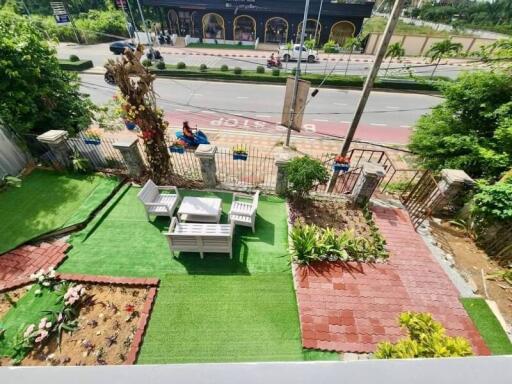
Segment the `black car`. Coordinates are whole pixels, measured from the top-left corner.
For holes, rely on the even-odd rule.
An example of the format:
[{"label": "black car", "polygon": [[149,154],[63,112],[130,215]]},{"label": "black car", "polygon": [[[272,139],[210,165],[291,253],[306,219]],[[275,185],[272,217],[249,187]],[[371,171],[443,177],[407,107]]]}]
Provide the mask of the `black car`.
[{"label": "black car", "polygon": [[123,54],[126,48],[133,50],[131,51],[135,51],[136,47],[133,43],[128,42],[124,41],[117,41],[110,44],[110,48],[109,48],[112,53],[116,55]]}]

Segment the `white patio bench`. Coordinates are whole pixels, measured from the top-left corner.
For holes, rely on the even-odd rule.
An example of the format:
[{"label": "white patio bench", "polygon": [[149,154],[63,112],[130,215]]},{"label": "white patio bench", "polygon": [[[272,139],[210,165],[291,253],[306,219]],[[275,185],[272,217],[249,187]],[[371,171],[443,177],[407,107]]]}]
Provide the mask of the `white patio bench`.
[{"label": "white patio bench", "polygon": [[200,253],[201,259],[204,258],[204,253],[212,252],[213,253],[229,253],[230,258],[232,258],[232,243],[234,228],[234,224],[181,223],[173,216],[170,227],[168,232],[163,234],[167,237],[169,248],[174,258],[174,251],[192,252],[196,252]]},{"label": "white patio bench", "polygon": [[[255,227],[256,213],[258,205],[260,191],[257,191],[253,196],[237,193],[233,194],[233,200],[229,214],[229,222],[234,224],[239,225],[247,226],[252,228],[253,234],[255,231]],[[244,199],[246,201],[240,201],[240,199]]]},{"label": "white patio bench", "polygon": [[[180,198],[178,190],[175,186],[157,186],[152,180],[148,180],[137,196],[141,200],[145,207],[148,220],[150,219],[150,215],[161,216],[167,216],[172,217]],[[161,193],[162,190],[173,190],[175,193]]]}]

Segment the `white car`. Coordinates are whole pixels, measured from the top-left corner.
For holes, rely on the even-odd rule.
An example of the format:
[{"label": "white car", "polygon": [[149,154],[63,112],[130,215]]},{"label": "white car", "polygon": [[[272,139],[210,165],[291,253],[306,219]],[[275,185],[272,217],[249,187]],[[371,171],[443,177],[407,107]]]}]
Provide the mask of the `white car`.
[{"label": "white car", "polygon": [[[282,44],[279,48],[279,56],[282,57],[283,61],[287,62],[293,60],[298,60],[299,55],[301,47],[300,44],[295,44],[291,47]],[[306,47],[302,47],[302,54],[301,61],[306,61],[309,63],[313,63],[317,61],[318,57],[318,52],[311,49],[307,49]]]}]

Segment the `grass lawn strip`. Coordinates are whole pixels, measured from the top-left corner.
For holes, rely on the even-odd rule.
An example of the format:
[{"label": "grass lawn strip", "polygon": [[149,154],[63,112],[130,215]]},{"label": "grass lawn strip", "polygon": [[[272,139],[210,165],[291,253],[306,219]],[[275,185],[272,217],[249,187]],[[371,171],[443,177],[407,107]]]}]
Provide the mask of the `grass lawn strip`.
[{"label": "grass lawn strip", "polygon": [[[198,254],[182,253],[178,259],[172,258],[162,231],[168,228],[169,218],[146,219],[144,208],[136,196],[140,189],[125,187],[84,230],[72,237],[71,242],[73,246],[65,263],[58,270],[62,272],[103,275],[143,277],[160,277],[161,283],[138,362],[142,363],[258,361],[328,359],[339,359],[338,354],[302,351],[297,306],[293,288],[287,248],[287,227],[285,205],[283,199],[264,195],[260,200],[256,225],[257,233],[253,235],[249,228],[237,227],[234,242],[234,255],[232,260],[225,254],[207,254],[202,261]],[[232,197],[232,193],[179,190],[183,195],[219,197],[223,200],[223,214],[221,222],[226,222]]]},{"label": "grass lawn strip", "polygon": [[118,183],[117,179],[96,175],[73,175],[43,170],[36,170],[24,178],[21,188],[10,188],[0,194],[0,254],[12,249],[27,241],[51,231],[83,221],[112,191]]},{"label": "grass lawn strip", "polygon": [[478,298],[461,298],[461,302],[477,328],[493,355],[499,355],[512,354],[512,344],[505,332],[484,299]]}]

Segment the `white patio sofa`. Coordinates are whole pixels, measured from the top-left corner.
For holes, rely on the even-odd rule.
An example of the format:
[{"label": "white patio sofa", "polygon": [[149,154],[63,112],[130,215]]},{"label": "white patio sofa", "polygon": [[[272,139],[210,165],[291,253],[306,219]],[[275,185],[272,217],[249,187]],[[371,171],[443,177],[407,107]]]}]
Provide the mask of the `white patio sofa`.
[{"label": "white patio sofa", "polygon": [[[173,186],[157,186],[152,180],[148,180],[137,196],[145,206],[147,218],[150,219],[150,215],[161,216],[167,216],[172,217],[180,199],[180,196],[177,187]],[[163,193],[160,191],[165,191],[167,190],[175,191],[172,193]]]},{"label": "white patio sofa", "polygon": [[232,244],[234,229],[234,224],[186,223],[180,223],[176,217],[173,217],[168,232],[163,234],[167,237],[169,247],[173,257],[175,256],[175,252],[199,252],[202,260],[204,257],[204,253],[229,253],[230,258],[232,258]]},{"label": "white patio sofa", "polygon": [[251,227],[254,234],[255,230],[255,225],[256,215],[259,199],[260,191],[256,191],[256,192],[253,196],[237,193],[233,193],[233,200],[229,214],[228,218],[229,222],[237,225],[241,225]]}]

